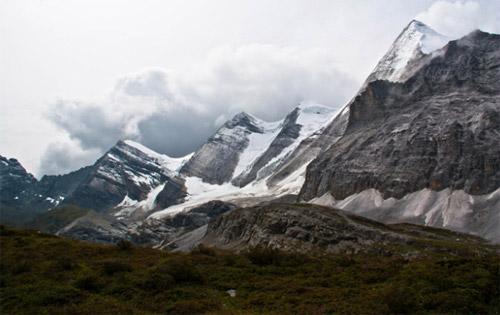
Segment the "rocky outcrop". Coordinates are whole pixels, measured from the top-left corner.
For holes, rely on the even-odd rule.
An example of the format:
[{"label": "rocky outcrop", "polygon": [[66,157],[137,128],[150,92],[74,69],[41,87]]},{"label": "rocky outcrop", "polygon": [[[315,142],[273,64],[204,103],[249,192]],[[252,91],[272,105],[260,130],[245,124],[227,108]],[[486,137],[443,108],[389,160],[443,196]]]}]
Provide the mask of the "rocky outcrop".
[{"label": "rocky outcrop", "polygon": [[16,207],[22,203],[24,198],[27,194],[27,190],[37,181],[33,175],[27,172],[25,168],[15,159],[10,159],[0,156],[0,207]]},{"label": "rocky outcrop", "polygon": [[193,208],[185,212],[181,212],[170,217],[159,220],[149,219],[140,224],[129,234],[129,238],[135,243],[145,245],[157,245],[161,248],[170,249],[174,249],[178,247],[175,240],[185,234],[204,226],[206,226],[211,219],[236,208],[236,205],[218,200],[214,200]]},{"label": "rocky outcrop", "polygon": [[267,165],[270,161],[281,153],[285,148],[289,146],[299,137],[299,133],[302,126],[296,123],[300,110],[299,108],[295,108],[291,113],[286,116],[280,131],[271,143],[269,147],[261,154],[251,166],[250,170],[241,174],[232,181],[233,184],[241,187],[245,186],[256,179],[259,171]]},{"label": "rocky outcrop", "polygon": [[41,180],[36,184],[36,192],[41,195],[48,197],[54,200],[59,200],[59,203],[55,204],[55,203],[51,206],[56,206],[60,203],[67,197],[74,193],[88,178],[91,174],[93,169],[91,165],[80,169],[79,170],[62,175],[49,175],[43,176]]},{"label": "rocky outcrop", "polygon": [[[418,21],[412,21],[397,39],[358,93],[338,115],[331,107],[303,102],[282,121],[266,122],[242,112],[223,125],[194,155],[176,159],[160,154],[132,141],[120,141],[94,164],[66,175],[44,177],[38,182],[16,162],[2,158],[0,166],[0,193],[2,220],[6,209],[35,209],[45,211],[68,203],[95,210],[74,224],[67,232],[91,240],[93,232],[98,241],[129,238],[138,243],[179,249],[188,248],[205,234],[207,221],[229,210],[219,205],[202,204],[217,198],[243,206],[258,205],[257,210],[276,204],[279,196],[283,202],[294,202],[300,190],[299,200],[328,201],[323,205],[332,205],[386,222],[406,221],[476,233],[492,240],[498,240],[498,189],[500,185],[500,36],[478,31],[438,49],[446,39]],[[306,228],[293,211],[281,213],[294,219],[279,237],[265,229],[241,234],[247,245],[266,243],[287,247],[294,243],[311,248],[340,242],[325,229],[308,231],[319,243],[309,242],[301,236]],[[237,244],[219,229],[218,241]],[[357,237],[354,243],[364,246],[370,241]],[[253,215],[245,214],[240,219],[251,224]],[[319,218],[335,225],[335,221],[327,216]],[[317,219],[306,217],[304,222],[312,224]],[[196,211],[200,204],[207,213]],[[260,217],[273,217],[266,213]]]},{"label": "rocky outcrop", "polygon": [[[283,120],[272,122],[266,122],[244,113],[237,115],[221,127],[193,156],[184,166],[180,173],[186,176],[195,176],[200,178],[205,182],[213,184],[220,184],[230,182],[235,186],[244,187],[262,180],[266,180],[271,189],[275,188],[285,179],[298,182],[288,189],[287,193],[297,193],[302,183],[301,179],[305,171],[304,166],[314,158],[319,151],[311,148],[309,144],[335,116],[335,110],[329,107],[312,103],[301,103],[288,114]],[[279,173],[278,177],[273,175]]]},{"label": "rocky outcrop", "polygon": [[311,200],[312,203],[341,209],[351,213],[386,223],[405,222],[422,225],[439,227],[476,235],[500,244],[500,212],[500,188],[490,194],[482,195],[474,195],[468,194],[462,190],[452,190],[448,188],[440,191],[425,189],[410,193],[399,199],[393,198],[383,198],[380,192],[375,189],[368,189],[341,200],[335,199],[329,193]]},{"label": "rocky outcrop", "polygon": [[130,200],[140,201],[146,199],[154,188],[164,184],[164,189],[159,195],[158,204],[167,206],[183,201],[186,194],[183,181],[167,167],[175,164],[171,158],[154,152],[132,141],[120,141],[92,165],[64,175],[45,176],[39,181],[25,171],[23,167],[15,160],[2,158],[0,162],[0,180],[1,186],[0,197],[4,206],[13,206],[20,209],[41,212],[65,204],[69,204],[98,211],[107,210],[119,204],[126,196]]},{"label": "rocky outcrop", "polygon": [[305,182],[300,197],[307,200],[330,192],[335,199],[342,199],[372,187],[380,191],[384,198],[392,197],[401,198],[407,194],[425,188],[440,190],[447,188],[461,189],[470,194],[485,194],[496,190],[500,185],[500,78],[500,36],[476,31],[461,39],[451,42],[442,49],[430,55],[423,56],[412,68],[413,74],[404,84],[381,81],[370,82],[350,104],[345,135],[309,165]]},{"label": "rocky outcrop", "polygon": [[257,246],[268,247],[291,251],[309,252],[313,251],[346,252],[371,251],[384,245],[402,245],[412,243],[418,238],[446,239],[453,240],[460,238],[476,241],[481,239],[456,233],[440,231],[411,225],[401,226],[389,226],[368,219],[330,208],[307,204],[272,204],[270,205],[236,209],[218,217],[209,223],[206,234],[200,242],[206,245],[226,249],[240,251]]},{"label": "rocky outcrop", "polygon": [[230,181],[238,163],[240,155],[249,144],[249,140],[248,136],[253,133],[262,133],[265,131],[259,126],[259,122],[254,117],[242,112],[226,123],[212,136],[207,141],[192,157],[182,168],[180,173],[189,176],[195,176],[203,179],[206,183],[219,184]]},{"label": "rocky outcrop", "polygon": [[32,191],[32,187],[36,184],[37,180],[29,173],[25,169],[16,159],[10,159],[0,156],[0,224],[4,224],[16,226],[22,226],[33,218],[37,212],[37,208],[31,206],[47,203],[43,197]]},{"label": "rocky outcrop", "polygon": [[[99,211],[108,209],[120,203],[126,196],[131,199],[139,201],[147,198],[150,191],[161,184],[169,181],[176,182],[172,178],[176,175],[165,166],[167,157],[157,154],[146,152],[146,149],[141,150],[139,145],[129,141],[120,141],[112,148],[92,166],[92,170],[87,179],[82,183],[78,187],[64,202],[73,204],[83,207]],[[175,199],[170,191],[170,200],[182,200],[182,196]],[[181,195],[183,191],[176,191]]]},{"label": "rocky outcrop", "polygon": [[155,200],[155,208],[160,209],[164,209],[172,205],[178,204],[183,202],[187,196],[187,190],[186,192],[185,182],[182,178],[178,177],[171,177],[173,178],[168,178],[164,184],[163,188],[157,196]]},{"label": "rocky outcrop", "polygon": [[78,218],[60,230],[55,234],[63,236],[86,241],[104,243],[115,243],[122,239],[127,239],[128,228],[125,224],[104,213],[99,213],[94,211],[90,211],[86,214]]},{"label": "rocky outcrop", "polygon": [[[331,124],[319,125],[315,131],[300,141],[298,145],[284,158],[279,167],[275,168],[267,180],[267,185],[270,187],[275,187],[280,185],[280,183],[288,178],[297,171],[309,164],[313,159],[317,157],[320,153],[325,151],[343,135],[347,122],[347,114],[342,111],[332,119],[325,119],[326,123],[332,120]],[[332,116],[333,112],[328,113],[321,114],[327,116]]]},{"label": "rocky outcrop", "polygon": [[404,82],[414,61],[419,59],[425,55],[445,46],[451,39],[443,35],[438,33],[420,21],[412,20],[396,39],[388,51],[379,62],[366,81],[367,83],[378,80],[385,80],[393,82]]},{"label": "rocky outcrop", "polygon": [[146,197],[151,188],[160,184],[167,179],[167,171],[163,169],[157,161],[138,150],[128,145],[121,140],[93,165],[91,173],[85,182],[81,184],[77,190],[68,198],[67,202],[87,208],[98,210],[106,209],[120,203],[127,195],[134,200],[140,200]]},{"label": "rocky outcrop", "polygon": [[173,227],[183,227],[189,230],[197,228],[208,223],[210,219],[236,208],[237,207],[233,204],[217,200],[214,200],[201,205],[194,208],[186,212],[182,212],[164,220],[164,223]]}]

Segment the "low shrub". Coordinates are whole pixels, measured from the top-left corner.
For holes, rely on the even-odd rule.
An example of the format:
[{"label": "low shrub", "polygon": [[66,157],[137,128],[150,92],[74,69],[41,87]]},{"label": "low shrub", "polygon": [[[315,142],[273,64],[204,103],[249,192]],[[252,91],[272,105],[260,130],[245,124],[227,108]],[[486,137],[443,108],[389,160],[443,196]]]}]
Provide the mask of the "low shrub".
[{"label": "low shrub", "polygon": [[87,270],[82,270],[77,276],[75,280],[74,281],[74,286],[79,289],[87,291],[97,291],[101,288],[100,279],[94,272]]},{"label": "low shrub", "polygon": [[189,260],[184,257],[173,257],[158,267],[158,272],[163,273],[169,274],[177,283],[198,283],[200,284],[204,282],[203,276],[194,264]]},{"label": "low shrub", "polygon": [[122,239],[115,244],[121,250],[127,251],[132,249],[133,248],[133,244],[129,241]]},{"label": "low shrub", "polygon": [[263,247],[259,246],[248,249],[244,254],[250,261],[253,264],[261,266],[270,265],[278,265],[282,263],[285,259],[286,255],[282,252],[280,250],[268,247]]},{"label": "low shrub", "polygon": [[216,252],[215,249],[208,247],[202,244],[201,244],[192,250],[193,255],[194,254],[196,254],[210,256],[214,257],[216,256]]},{"label": "low shrub", "polygon": [[219,307],[214,301],[206,299],[198,299],[196,300],[192,299],[190,300],[178,301],[166,310],[168,314],[185,315],[189,315],[204,314],[210,311],[216,311]]},{"label": "low shrub", "polygon": [[13,275],[18,275],[24,273],[28,273],[32,271],[32,267],[33,267],[31,262],[27,260],[22,260],[20,261],[15,263],[12,267],[11,271]]},{"label": "low shrub", "polygon": [[12,230],[8,229],[3,225],[0,225],[0,236],[10,236],[14,234],[14,232]]},{"label": "low shrub", "polygon": [[407,286],[403,284],[393,284],[384,292],[382,298],[381,303],[386,304],[391,314],[404,314],[415,313],[419,307],[419,303],[418,292],[412,288]]},{"label": "low shrub", "polygon": [[170,274],[161,271],[157,268],[152,268],[154,269],[148,271],[144,277],[140,285],[142,289],[151,292],[155,292],[164,291],[172,288],[175,284],[175,280]]},{"label": "low shrub", "polygon": [[132,271],[132,267],[128,264],[118,260],[111,260],[103,262],[102,266],[102,270],[103,274],[110,276],[111,276],[117,273],[129,272]]}]

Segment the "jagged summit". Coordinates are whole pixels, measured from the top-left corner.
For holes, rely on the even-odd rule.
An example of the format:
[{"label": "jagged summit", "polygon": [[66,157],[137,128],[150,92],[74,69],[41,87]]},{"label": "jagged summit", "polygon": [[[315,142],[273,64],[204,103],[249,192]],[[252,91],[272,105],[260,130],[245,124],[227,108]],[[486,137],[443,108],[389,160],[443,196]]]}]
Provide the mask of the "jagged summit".
[{"label": "jagged summit", "polygon": [[216,134],[221,132],[225,129],[232,129],[236,127],[242,127],[246,129],[250,132],[263,133],[265,128],[266,122],[252,115],[242,111],[234,116],[229,120],[225,123],[223,125]]},{"label": "jagged summit", "polygon": [[[411,67],[404,70],[405,81],[396,83],[383,80],[370,81],[350,103],[348,121],[341,138],[309,165],[301,196],[306,200],[326,196],[332,200],[328,204],[380,220],[403,221],[425,224],[476,233],[496,241],[500,240],[498,192],[500,185],[499,152],[500,118],[500,73],[497,66],[500,60],[500,36],[476,31],[460,39],[451,41],[440,49],[412,61]],[[404,31],[402,37],[408,39],[419,33]],[[407,29],[419,31],[417,22]],[[401,36],[395,43],[402,43]]]},{"label": "jagged summit", "polygon": [[25,168],[20,164],[18,160],[11,158],[7,158],[0,155],[0,208],[5,207],[14,207],[23,201],[19,199],[25,198],[24,193],[29,186],[35,184],[37,181],[33,175],[27,172]]},{"label": "jagged summit", "polygon": [[500,38],[500,35],[498,34],[486,32],[479,29],[477,29],[472,31],[463,37],[453,41],[450,42],[462,46],[475,47],[482,42],[487,42],[491,44],[492,45],[494,45],[496,41]]},{"label": "jagged summit", "polygon": [[[176,158],[168,156],[168,155],[159,153],[145,146],[138,142],[131,140],[119,140],[115,146],[118,150],[134,155],[134,154],[140,156],[144,155],[154,160],[163,167],[166,171],[177,172],[183,164],[189,160],[193,154],[193,153],[188,154],[184,156]],[[107,153],[112,155],[112,149]]]},{"label": "jagged summit", "polygon": [[366,81],[366,83],[377,80],[386,80],[394,82],[404,81],[407,68],[413,61],[442,47],[451,39],[438,33],[428,26],[417,20],[412,20],[404,29],[392,44],[389,50],[379,62]]},{"label": "jagged summit", "polygon": [[[272,122],[266,122],[244,112],[241,112],[221,126],[193,156],[181,169],[182,174],[188,176],[195,176],[210,184],[221,184],[229,181],[245,167],[251,160],[252,156],[264,150],[269,143],[279,131],[282,121]],[[249,146],[252,150],[246,150]]]},{"label": "jagged summit", "polygon": [[[164,225],[166,217],[175,222],[193,216],[185,214],[204,203],[216,200],[246,206],[282,198],[293,201],[297,195],[304,200],[329,205],[387,222],[405,221],[475,233],[500,242],[498,214],[500,196],[499,143],[500,136],[499,79],[500,36],[486,33],[477,30],[460,39],[450,41],[421,22],[413,20],[403,30],[356,96],[341,110],[310,102],[301,102],[280,121],[267,122],[245,112],[240,112],[227,121],[191,156],[176,159],[154,151],[138,142],[130,140],[120,141],[92,165],[66,175],[45,177],[30,185],[30,177],[14,160],[0,159],[0,188],[15,187],[13,191],[0,195],[17,209],[26,206],[44,211],[66,204],[73,204],[98,211],[99,217],[88,218],[66,230],[67,235],[80,235],[77,230],[84,229],[88,239],[98,239],[106,233],[114,237],[131,233],[153,245],[165,235],[176,235],[178,226]],[[27,187],[2,185],[5,181],[26,178]],[[15,169],[20,170],[25,177],[16,177]],[[5,168],[11,161],[16,167]],[[200,236],[207,231],[197,230]]]}]

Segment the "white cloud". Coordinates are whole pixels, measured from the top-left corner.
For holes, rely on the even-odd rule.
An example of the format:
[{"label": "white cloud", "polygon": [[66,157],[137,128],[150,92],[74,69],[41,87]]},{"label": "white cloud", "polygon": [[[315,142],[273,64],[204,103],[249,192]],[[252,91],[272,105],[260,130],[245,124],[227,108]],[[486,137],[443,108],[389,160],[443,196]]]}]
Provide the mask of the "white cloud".
[{"label": "white cloud", "polygon": [[[469,0],[479,4],[479,13],[462,2],[423,0],[388,0],[384,1],[318,0],[313,5],[306,0],[202,1],[133,1],[63,0],[43,1],[29,0],[25,1],[0,1],[0,92],[0,153],[20,159],[27,169],[39,174],[39,158],[49,143],[72,136],[75,142],[86,148],[98,146],[101,151],[113,144],[115,137],[131,136],[166,152],[183,152],[197,145],[205,132],[213,129],[238,110],[246,110],[267,119],[277,119],[286,108],[302,98],[314,99],[332,105],[337,100],[352,97],[343,87],[349,80],[335,69],[342,69],[361,83],[404,26],[420,12],[429,25],[443,32],[461,32],[462,22],[469,28],[477,22],[484,31],[499,32],[500,0]],[[66,100],[49,111],[53,124],[42,118],[47,106],[60,98]],[[130,75],[116,82],[116,77],[151,67],[170,69]],[[443,16],[455,17],[452,22],[444,23]],[[116,88],[103,99],[107,90],[116,83]],[[178,129],[190,130],[180,135]],[[175,138],[186,138],[175,144]],[[438,3],[453,4],[450,8]],[[101,129],[98,122],[106,123]]]},{"label": "white cloud", "polygon": [[479,29],[490,32],[500,32],[500,2],[491,1],[487,2],[471,1],[445,1],[441,0],[434,3],[426,10],[418,14],[415,18],[429,25],[438,31],[446,35],[457,38],[462,36],[475,29]]},{"label": "white cloud", "polygon": [[[46,117],[67,134],[74,144],[80,144],[79,150],[89,150],[96,157],[111,147],[117,140],[127,138],[137,140],[158,151],[175,156],[183,155],[193,151],[209,137],[211,133],[226,120],[238,112],[245,111],[267,120],[281,119],[303,100],[310,100],[336,107],[344,105],[357,88],[357,82],[338,70],[334,61],[327,52],[319,49],[302,50],[288,47],[278,47],[270,45],[249,45],[240,47],[222,47],[211,52],[202,66],[183,73],[154,69],[132,74],[118,80],[110,95],[100,102],[90,102],[70,100],[62,100],[52,105]],[[45,162],[62,147],[50,147],[43,159],[42,172],[55,172],[59,165],[64,172],[71,163],[61,161],[65,157],[74,159],[72,155],[63,155],[55,164]],[[75,159],[81,162],[87,159]]]},{"label": "white cloud", "polygon": [[213,51],[209,56],[201,77],[189,77],[180,82],[180,90],[182,94],[190,97],[196,102],[209,105],[211,110],[217,106],[220,115],[226,113],[232,114],[239,111],[247,111],[266,120],[274,120],[279,119],[302,100],[311,100],[335,107],[343,105],[354,93],[358,84],[346,74],[339,71],[335,61],[332,57],[333,53],[322,49],[303,49],[254,44],[238,47],[221,47]]},{"label": "white cloud", "polygon": [[95,149],[82,149],[78,144],[73,141],[60,141],[49,144],[40,162],[41,167],[44,171],[44,175],[49,175],[66,173],[74,171],[83,166],[93,164],[95,161],[95,157],[99,154],[99,150]]}]

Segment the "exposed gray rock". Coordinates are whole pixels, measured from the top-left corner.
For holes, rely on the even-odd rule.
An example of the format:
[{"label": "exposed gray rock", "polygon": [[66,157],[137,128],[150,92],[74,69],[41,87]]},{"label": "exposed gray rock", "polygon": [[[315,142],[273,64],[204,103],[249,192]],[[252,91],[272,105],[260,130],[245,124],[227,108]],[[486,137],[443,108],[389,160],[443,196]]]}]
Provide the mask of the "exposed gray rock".
[{"label": "exposed gray rock", "polygon": [[379,62],[366,81],[367,83],[378,80],[385,80],[395,82],[403,82],[408,77],[408,73],[414,61],[419,59],[425,55],[444,46],[448,43],[451,39],[438,33],[420,21],[412,20],[403,30],[393,43],[388,51]]},{"label": "exposed gray rock", "polygon": [[172,216],[161,220],[149,219],[137,225],[129,235],[129,239],[135,243],[145,245],[159,245],[160,248],[174,249],[177,245],[173,241],[179,238],[184,238],[183,235],[204,226],[213,218],[237,207],[233,204],[217,200],[214,200],[193,208],[187,211],[178,213]]},{"label": "exposed gray rock", "polygon": [[344,136],[309,165],[306,180],[301,192],[301,197],[306,200],[329,192],[338,200],[369,188],[374,188],[382,192],[383,196],[400,198],[409,193],[425,188],[440,190],[445,188],[462,189],[471,194],[483,194],[494,191],[500,186],[500,83],[500,36],[476,31],[461,39],[451,42],[439,51],[422,57],[413,67],[414,74],[404,84],[384,81],[371,81],[350,104],[348,121]]},{"label": "exposed gray rock", "polygon": [[182,178],[178,177],[172,177],[167,179],[163,188],[157,196],[155,201],[157,209],[163,209],[176,204],[182,203],[187,195],[186,187],[184,186],[185,182]]},{"label": "exposed gray rock", "polygon": [[369,189],[351,196],[343,200],[335,200],[328,194],[312,200],[313,203],[340,209],[375,220],[386,223],[405,222],[444,228],[480,236],[493,242],[500,243],[500,207],[500,188],[492,193],[484,195],[470,195],[461,190],[454,190],[448,189],[437,191],[426,189],[411,193],[400,199],[390,198],[384,199],[376,189]]},{"label": "exposed gray rock", "polygon": [[276,204],[272,205],[237,209],[216,219],[209,224],[207,233],[201,243],[226,249],[241,250],[249,247],[262,246],[290,250],[308,251],[320,249],[331,251],[349,250],[357,250],[362,247],[383,241],[395,241],[404,242],[405,240],[387,229],[382,225],[368,221],[363,224],[342,212],[321,206],[292,204]]},{"label": "exposed gray rock", "polygon": [[59,201],[58,203],[52,203],[49,207],[54,207],[58,205],[66,198],[75,192],[89,177],[93,169],[91,165],[80,169],[79,170],[62,175],[49,175],[43,176],[41,180],[35,185],[34,189],[37,194]]},{"label": "exposed gray rock", "polygon": [[267,181],[268,187],[273,187],[279,184],[283,180],[302,167],[308,164],[321,153],[325,151],[343,135],[347,122],[347,116],[340,113],[326,128],[318,130],[310,136],[301,141],[297,147],[285,158],[277,168],[273,169],[271,175]]},{"label": "exposed gray rock", "polygon": [[15,226],[21,226],[29,221],[36,215],[38,211],[36,207],[31,205],[43,205],[47,201],[32,190],[37,181],[34,176],[27,172],[21,164],[15,159],[10,159],[0,156],[0,223]]},{"label": "exposed gray rock", "polygon": [[220,216],[209,223],[206,235],[201,241],[202,244],[219,248],[240,251],[253,247],[260,246],[292,251],[301,251],[308,252],[318,250],[332,252],[346,252],[371,251],[375,245],[396,244],[404,245],[413,243],[417,238],[452,240],[459,238],[470,241],[483,242],[480,238],[438,229],[432,229],[410,225],[388,226],[368,219],[330,208],[307,204],[273,204],[270,205],[236,209]]},{"label": "exposed gray rock", "polygon": [[163,156],[150,152],[147,148],[140,150],[140,146],[136,145],[129,141],[120,141],[92,165],[64,175],[45,176],[39,181],[25,171],[23,167],[15,160],[9,160],[1,157],[0,164],[0,204],[2,221],[12,224],[23,224],[29,222],[38,214],[62,205],[73,205],[102,212],[112,208],[121,202],[125,196],[133,200],[142,200],[146,198],[151,190],[161,184],[165,184],[163,191],[159,194],[157,202],[159,206],[166,206],[178,203],[183,201],[186,194],[185,188],[181,179],[165,166],[166,161],[162,160]]},{"label": "exposed gray rock", "polygon": [[57,232],[56,234],[59,235],[76,239],[94,242],[105,243],[115,243],[122,239],[126,239],[128,230],[126,225],[115,219],[111,216],[93,211],[89,211],[87,214],[77,219]]},{"label": "exposed gray rock", "polygon": [[163,243],[160,248],[174,252],[188,252],[192,250],[198,246],[206,233],[208,224],[207,224],[181,235],[178,237],[167,243]]},{"label": "exposed gray rock", "polygon": [[259,171],[264,167],[274,158],[280,154],[286,147],[290,146],[299,135],[301,125],[296,123],[299,113],[299,108],[295,108],[291,113],[286,116],[282,128],[265,152],[262,153],[252,166],[250,171],[239,176],[233,179],[232,183],[237,186],[243,187],[255,180]]},{"label": "exposed gray rock", "polygon": [[242,112],[226,123],[211,137],[207,141],[192,157],[181,169],[179,173],[189,176],[196,176],[203,179],[203,181],[214,184],[220,184],[230,181],[239,160],[239,156],[249,144],[248,135],[252,133],[261,133],[264,131],[258,126],[258,122],[251,116]]},{"label": "exposed gray rock", "polygon": [[91,174],[64,202],[96,210],[104,210],[114,206],[121,202],[126,196],[134,200],[142,200],[146,198],[151,189],[165,182],[173,176],[170,170],[166,169],[157,158],[139,150],[123,141],[120,141],[93,165]]},{"label": "exposed gray rock", "polygon": [[23,166],[15,159],[8,159],[0,155],[0,207],[16,207],[22,203],[24,198],[23,192],[31,188],[31,186],[37,182],[33,175],[27,172]]}]

